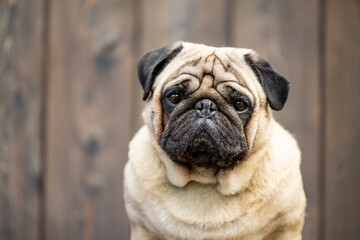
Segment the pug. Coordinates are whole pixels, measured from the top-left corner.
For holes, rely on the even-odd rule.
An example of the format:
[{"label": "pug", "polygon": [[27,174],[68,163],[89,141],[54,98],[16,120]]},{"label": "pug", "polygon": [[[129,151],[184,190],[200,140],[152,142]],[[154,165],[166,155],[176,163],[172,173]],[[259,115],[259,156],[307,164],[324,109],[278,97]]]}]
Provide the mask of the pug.
[{"label": "pug", "polygon": [[129,158],[124,171],[124,189],[125,203],[131,229],[131,240],[159,239],[164,240],[180,240],[265,239],[301,239],[306,202],[300,169],[300,153],[296,139],[273,118],[272,110],[281,110],[286,102],[289,90],[289,82],[274,70],[266,60],[253,50],[247,49],[223,47],[218,48],[186,42],[177,42],[146,53],[138,63],[138,76],[144,91],[143,99],[146,103],[142,116],[145,124],[136,134],[130,143]]}]

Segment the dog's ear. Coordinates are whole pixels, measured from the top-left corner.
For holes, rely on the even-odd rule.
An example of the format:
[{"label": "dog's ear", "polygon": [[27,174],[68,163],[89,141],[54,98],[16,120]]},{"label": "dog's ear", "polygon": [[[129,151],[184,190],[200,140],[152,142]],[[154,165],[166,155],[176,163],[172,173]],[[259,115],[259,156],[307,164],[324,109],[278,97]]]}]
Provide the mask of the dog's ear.
[{"label": "dog's ear", "polygon": [[139,79],[144,91],[143,98],[144,102],[148,97],[149,95],[156,76],[160,74],[162,70],[166,67],[169,62],[177,56],[183,47],[181,42],[175,42],[175,43],[165,46],[161,48],[155,49],[148,52],[141,58],[138,64],[138,75]]},{"label": "dog's ear", "polygon": [[261,84],[266,94],[267,99],[272,109],[277,111],[282,109],[287,99],[288,94],[290,87],[290,83],[282,76],[275,71],[271,66],[268,61],[261,56],[257,52],[252,51],[252,52],[244,56],[246,62],[251,68],[257,77]]}]

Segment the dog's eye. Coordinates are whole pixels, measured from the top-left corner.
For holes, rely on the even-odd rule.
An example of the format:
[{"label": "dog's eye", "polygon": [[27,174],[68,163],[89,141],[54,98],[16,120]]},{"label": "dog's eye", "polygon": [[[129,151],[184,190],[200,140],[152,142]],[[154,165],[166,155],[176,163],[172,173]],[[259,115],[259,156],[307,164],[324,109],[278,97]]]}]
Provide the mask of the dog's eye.
[{"label": "dog's eye", "polygon": [[241,112],[245,112],[243,111],[247,110],[248,106],[249,105],[245,102],[241,100],[236,100],[234,103],[234,107],[236,111]]},{"label": "dog's eye", "polygon": [[174,104],[178,104],[180,102],[181,98],[181,97],[178,93],[174,92],[176,93],[172,93],[167,96],[169,97],[167,97],[170,102]]}]

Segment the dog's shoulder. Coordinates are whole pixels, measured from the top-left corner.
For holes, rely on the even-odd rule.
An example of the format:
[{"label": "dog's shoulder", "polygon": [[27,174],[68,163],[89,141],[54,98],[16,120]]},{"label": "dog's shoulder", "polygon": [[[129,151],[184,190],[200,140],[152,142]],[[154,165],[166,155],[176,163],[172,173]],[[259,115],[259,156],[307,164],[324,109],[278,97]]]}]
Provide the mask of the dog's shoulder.
[{"label": "dog's shoulder", "polygon": [[300,164],[300,159],[301,155],[299,147],[297,142],[294,136],[287,130],[281,125],[278,122],[274,121],[274,126],[271,138],[271,145],[273,145],[269,148],[272,155],[274,159],[277,159],[277,161],[281,161],[281,160],[285,161],[289,164],[293,164],[298,165]]}]

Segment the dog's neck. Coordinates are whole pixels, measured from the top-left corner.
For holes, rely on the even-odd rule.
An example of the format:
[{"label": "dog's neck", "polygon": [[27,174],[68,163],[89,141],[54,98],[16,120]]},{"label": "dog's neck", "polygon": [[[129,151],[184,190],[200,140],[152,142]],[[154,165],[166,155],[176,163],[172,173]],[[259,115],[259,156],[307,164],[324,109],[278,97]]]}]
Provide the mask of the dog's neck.
[{"label": "dog's neck", "polygon": [[168,181],[173,185],[179,187],[183,187],[192,181],[202,184],[213,184],[222,195],[233,195],[238,193],[245,189],[248,186],[252,176],[258,165],[258,161],[262,159],[261,155],[265,155],[268,148],[268,144],[264,143],[254,151],[246,157],[237,165],[231,169],[216,169],[191,166],[191,167],[172,161],[165,152],[164,152],[151,133],[149,129],[147,129],[149,136],[154,139],[152,142],[155,149],[158,153],[159,159],[164,165]]}]

